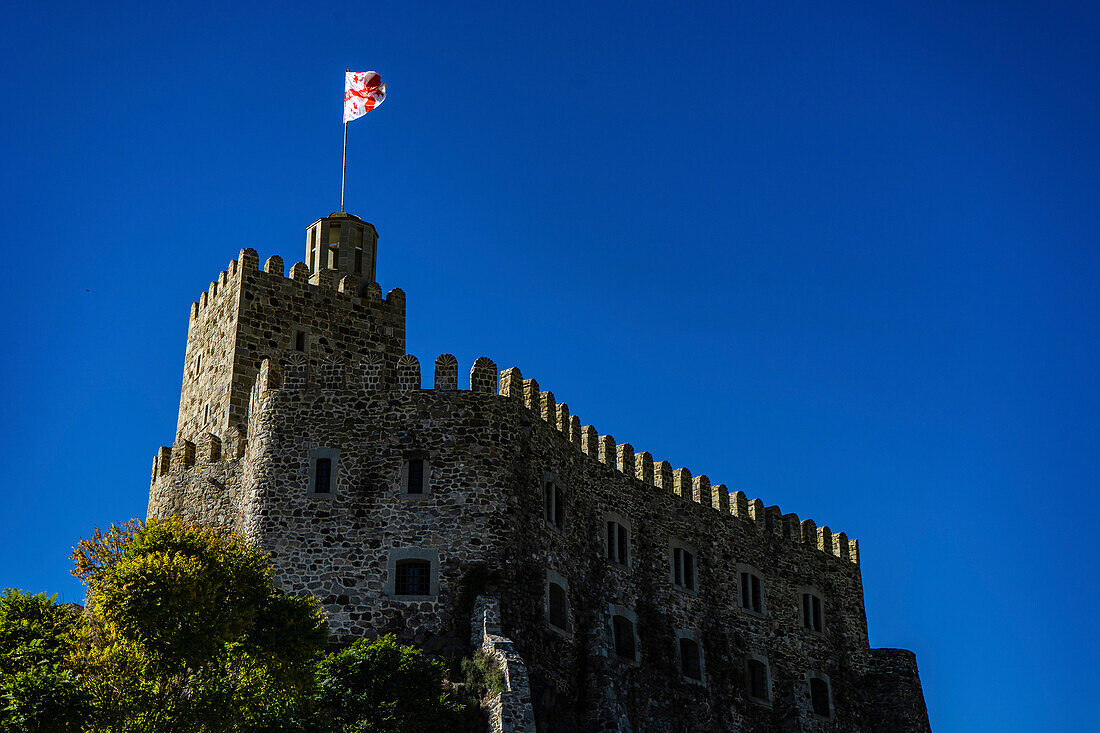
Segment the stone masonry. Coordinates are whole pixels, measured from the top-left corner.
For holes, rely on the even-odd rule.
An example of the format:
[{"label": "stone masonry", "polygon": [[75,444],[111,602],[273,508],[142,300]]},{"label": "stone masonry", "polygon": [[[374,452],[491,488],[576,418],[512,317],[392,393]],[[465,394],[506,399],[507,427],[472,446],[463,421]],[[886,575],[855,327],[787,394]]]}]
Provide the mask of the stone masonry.
[{"label": "stone masonry", "polygon": [[534,380],[482,357],[469,370],[468,388],[460,388],[458,360],[446,353],[434,361],[433,387],[424,389],[419,360],[405,353],[404,292],[394,289],[384,298],[373,280],[377,235],[372,226],[351,215],[333,214],[307,229],[307,264],[297,263],[284,278],[281,258],[270,257],[261,271],[257,253],[245,248],[192,307],[176,441],[154,458],[148,516],[173,515],[240,532],[271,552],[278,584],[289,591],[313,593],[327,608],[334,638],[343,641],[390,631],[429,650],[479,651],[505,672],[506,691],[485,703],[495,731],[929,731],[915,657],[907,651],[869,648],[856,540],[654,458],[587,425]]}]

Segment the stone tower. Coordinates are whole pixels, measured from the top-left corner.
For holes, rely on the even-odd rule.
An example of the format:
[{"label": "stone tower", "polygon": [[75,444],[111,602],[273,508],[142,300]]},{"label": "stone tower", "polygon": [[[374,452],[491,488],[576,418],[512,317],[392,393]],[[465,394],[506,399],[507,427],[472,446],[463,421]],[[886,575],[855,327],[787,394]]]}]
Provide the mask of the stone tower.
[{"label": "stone tower", "polygon": [[295,355],[315,363],[338,358],[352,363],[373,354],[381,355],[386,375],[393,375],[398,358],[405,353],[404,293],[397,289],[384,300],[374,278],[378,235],[373,225],[351,214],[334,213],[313,223],[306,231],[306,255],[309,265],[297,263],[285,279],[281,257],[269,257],[261,273],[256,270],[256,253],[245,249],[192,305],[176,439],[208,433],[224,434],[246,423],[248,396],[263,357]]},{"label": "stone tower", "polygon": [[389,631],[438,655],[482,653],[505,672],[506,689],[486,702],[493,731],[929,731],[914,654],[869,646],[857,539],[764,502],[601,433],[516,367],[501,371],[485,356],[474,361],[461,385],[456,357],[445,353],[428,365],[433,385],[426,387],[418,358],[405,352],[405,293],[395,288],[384,298],[375,278],[377,232],[352,214],[331,214],[307,228],[305,259],[284,275],[283,260],[243,249],[191,308],[176,440],[154,457],[148,516],[173,516],[239,532],[271,553],[276,583],[290,592],[313,594],[326,606],[333,637],[341,642]]}]

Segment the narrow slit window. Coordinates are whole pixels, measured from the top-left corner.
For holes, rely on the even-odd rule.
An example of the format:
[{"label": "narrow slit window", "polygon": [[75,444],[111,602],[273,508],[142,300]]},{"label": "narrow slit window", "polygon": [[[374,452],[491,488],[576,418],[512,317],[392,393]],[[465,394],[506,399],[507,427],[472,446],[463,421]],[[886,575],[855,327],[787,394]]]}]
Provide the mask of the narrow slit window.
[{"label": "narrow slit window", "polygon": [[674,572],[674,585],[681,586],[683,585],[682,563],[684,551],[680,548],[675,548],[673,553],[674,563],[673,574]]},{"label": "narrow slit window", "polygon": [[414,559],[400,560],[396,563],[394,591],[397,596],[426,596],[431,594],[431,564],[430,560]]},{"label": "narrow slit window", "polygon": [[422,494],[424,489],[424,460],[420,458],[416,458],[408,460],[408,482],[407,493],[412,494]]},{"label": "narrow slit window", "polygon": [[331,489],[331,459],[327,458],[317,458],[315,461],[315,481],[314,486],[315,493],[330,493]]},{"label": "narrow slit window", "polygon": [[294,347],[297,352],[306,352],[306,340],[304,331],[298,330],[295,334],[295,338]]},{"label": "narrow slit window", "polygon": [[822,600],[818,596],[812,593],[802,593],[803,622],[803,627],[812,631],[821,632],[823,628]]}]

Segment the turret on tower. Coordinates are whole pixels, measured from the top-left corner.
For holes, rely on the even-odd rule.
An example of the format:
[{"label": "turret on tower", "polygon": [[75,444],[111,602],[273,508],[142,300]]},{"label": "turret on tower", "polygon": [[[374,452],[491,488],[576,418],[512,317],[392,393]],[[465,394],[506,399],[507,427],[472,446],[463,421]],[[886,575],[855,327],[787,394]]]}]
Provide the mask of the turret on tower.
[{"label": "turret on tower", "polygon": [[328,216],[317,220],[306,229],[306,261],[311,273],[315,275],[323,270],[335,270],[335,280],[339,281],[344,275],[353,278],[357,284],[356,293],[361,294],[365,285],[375,282],[376,268],[376,252],[378,235],[373,225],[354,215],[342,212],[334,212]]}]

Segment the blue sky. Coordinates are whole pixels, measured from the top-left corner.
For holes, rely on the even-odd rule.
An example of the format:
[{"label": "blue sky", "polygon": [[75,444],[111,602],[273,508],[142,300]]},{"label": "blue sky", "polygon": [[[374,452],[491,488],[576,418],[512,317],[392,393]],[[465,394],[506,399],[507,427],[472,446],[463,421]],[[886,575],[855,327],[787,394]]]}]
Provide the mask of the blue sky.
[{"label": "blue sky", "polygon": [[408,349],[423,361],[454,352],[465,369],[480,354],[521,369],[600,432],[860,539],[871,643],[915,650],[935,731],[1085,730],[1094,725],[1100,597],[1090,521],[1097,515],[1100,271],[1095,221],[1100,205],[1100,12],[1085,2],[432,3],[314,4],[7,4],[1,12],[0,208],[6,257],[1,465],[8,485],[0,495],[0,584],[81,599],[65,556],[93,527],[144,515],[151,458],[173,438],[189,306],[243,246],[299,261],[307,223],[339,207],[342,71],[376,69],[390,85],[386,104],[349,128],[347,206],[380,230],[378,281],[408,293]]}]

